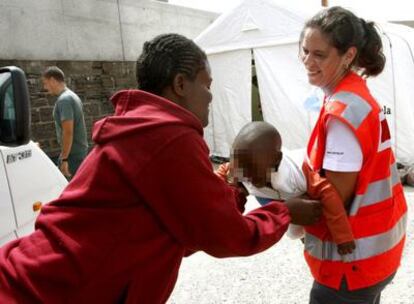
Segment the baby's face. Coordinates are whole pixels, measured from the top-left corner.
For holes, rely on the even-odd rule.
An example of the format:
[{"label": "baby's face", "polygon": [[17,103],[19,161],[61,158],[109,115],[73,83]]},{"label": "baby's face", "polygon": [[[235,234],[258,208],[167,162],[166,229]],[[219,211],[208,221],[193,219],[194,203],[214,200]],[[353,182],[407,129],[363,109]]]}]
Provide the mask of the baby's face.
[{"label": "baby's face", "polygon": [[259,188],[267,186],[271,180],[271,174],[278,169],[282,156],[282,152],[277,149],[262,149],[257,149],[252,150],[242,149],[234,149],[230,161],[230,167],[234,177],[241,181],[247,181],[252,183],[255,187]]}]

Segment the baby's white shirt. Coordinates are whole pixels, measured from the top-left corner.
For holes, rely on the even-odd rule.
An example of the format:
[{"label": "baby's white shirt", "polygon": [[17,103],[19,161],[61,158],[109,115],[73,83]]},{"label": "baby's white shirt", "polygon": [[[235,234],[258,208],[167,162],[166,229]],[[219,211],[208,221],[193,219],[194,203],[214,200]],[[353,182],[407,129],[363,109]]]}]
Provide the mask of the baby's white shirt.
[{"label": "baby's white shirt", "polygon": [[272,188],[266,187],[258,188],[254,186],[249,182],[242,182],[251,195],[264,198],[273,199],[283,199],[285,200],[290,198],[299,196],[305,193],[307,188],[306,185],[306,179],[302,170],[302,166],[305,155],[305,149],[300,149],[292,150],[282,149],[283,155],[278,171],[271,173],[271,182]]}]

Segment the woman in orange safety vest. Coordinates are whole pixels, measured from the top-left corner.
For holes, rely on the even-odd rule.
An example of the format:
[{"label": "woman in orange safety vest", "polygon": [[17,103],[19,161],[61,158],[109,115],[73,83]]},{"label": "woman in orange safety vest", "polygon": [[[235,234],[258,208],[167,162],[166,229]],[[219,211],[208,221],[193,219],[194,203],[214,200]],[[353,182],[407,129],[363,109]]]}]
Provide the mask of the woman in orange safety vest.
[{"label": "woman in orange safety vest", "polygon": [[355,248],[349,248],[350,253],[342,256],[337,253],[337,245],[333,242],[324,221],[306,228],[305,245],[305,258],[315,279],[310,296],[310,304],[379,303],[381,292],[394,276],[400,263],[405,239],[407,208],[402,186],[399,180],[394,156],[392,151],[390,134],[385,115],[367,87],[365,78],[382,73],[385,63],[380,36],[372,23],[357,17],[351,12],[340,7],[332,7],[318,13],[305,24],[300,40],[300,54],[310,83],[321,88],[325,93],[324,103],[308,144],[307,158],[304,165],[325,176],[335,187],[344,203],[355,240]]}]

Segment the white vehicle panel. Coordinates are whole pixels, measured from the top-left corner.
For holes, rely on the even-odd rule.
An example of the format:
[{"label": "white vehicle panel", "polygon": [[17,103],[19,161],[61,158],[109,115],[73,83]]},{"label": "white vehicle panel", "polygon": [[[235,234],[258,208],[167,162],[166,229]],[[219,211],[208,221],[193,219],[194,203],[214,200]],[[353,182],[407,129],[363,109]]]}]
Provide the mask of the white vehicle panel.
[{"label": "white vehicle panel", "polygon": [[14,231],[10,233],[9,234],[0,236],[0,247],[9,242],[17,238],[17,236],[15,232]]},{"label": "white vehicle panel", "polygon": [[15,233],[19,238],[27,235],[33,232],[34,228],[34,224],[36,220],[36,218],[33,218],[33,219],[24,225],[17,228],[16,233]]},{"label": "white vehicle panel", "polygon": [[39,147],[34,142],[29,142],[28,144],[17,147],[9,148],[6,147],[2,148],[5,162],[5,167],[9,182],[12,200],[14,205],[17,221],[18,229],[29,223],[33,222],[33,219],[37,216],[37,212],[33,211],[33,204],[38,201],[44,204],[58,197],[66,185],[67,181],[55,165]]},{"label": "white vehicle panel", "polygon": [[4,158],[0,150],[0,239],[11,233],[16,227],[16,221],[13,212],[12,200],[11,200],[8,182],[4,164]]}]

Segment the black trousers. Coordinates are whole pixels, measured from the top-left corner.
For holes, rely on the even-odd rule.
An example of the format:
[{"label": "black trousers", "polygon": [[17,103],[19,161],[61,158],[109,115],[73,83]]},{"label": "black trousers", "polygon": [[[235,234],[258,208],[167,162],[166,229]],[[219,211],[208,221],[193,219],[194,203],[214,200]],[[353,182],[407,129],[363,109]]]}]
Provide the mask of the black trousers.
[{"label": "black trousers", "polygon": [[310,294],[310,299],[309,304],[379,304],[380,302],[381,293],[386,286],[391,282],[395,275],[395,273],[383,281],[375,285],[369,287],[351,291],[348,290],[347,285],[345,278],[342,279],[341,284],[339,290],[333,289],[320,284],[318,282],[314,281]]}]

